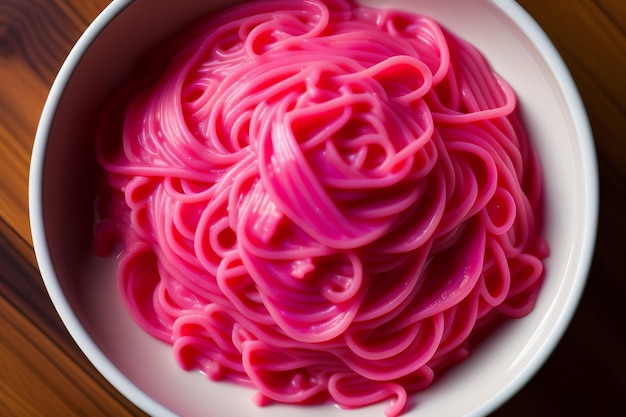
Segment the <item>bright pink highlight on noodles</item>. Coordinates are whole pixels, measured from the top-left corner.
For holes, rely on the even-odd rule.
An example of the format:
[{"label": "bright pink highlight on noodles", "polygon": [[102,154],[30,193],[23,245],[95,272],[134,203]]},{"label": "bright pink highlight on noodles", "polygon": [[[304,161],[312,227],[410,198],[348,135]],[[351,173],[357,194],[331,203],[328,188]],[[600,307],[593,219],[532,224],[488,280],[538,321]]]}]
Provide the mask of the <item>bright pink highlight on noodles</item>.
[{"label": "bright pink highlight on noodles", "polygon": [[117,237],[122,244],[119,269],[120,291],[135,320],[151,335],[173,345],[174,356],[183,369],[199,369],[211,378],[246,384],[258,390],[257,402],[311,403],[332,402],[348,409],[388,400],[387,416],[398,416],[405,408],[408,394],[426,388],[437,374],[466,357],[471,341],[486,324],[501,316],[519,317],[531,312],[540,287],[547,247],[541,235],[542,179],[538,163],[517,113],[515,95],[475,48],[444,30],[434,20],[398,11],[363,8],[342,0],[258,1],[240,5],[208,18],[144,62],[148,74],[170,50],[176,52],[158,78],[139,77],[113,98],[103,114],[98,138],[98,159],[107,174],[101,197],[106,207],[97,228],[96,244],[102,254],[114,251],[111,242]]}]

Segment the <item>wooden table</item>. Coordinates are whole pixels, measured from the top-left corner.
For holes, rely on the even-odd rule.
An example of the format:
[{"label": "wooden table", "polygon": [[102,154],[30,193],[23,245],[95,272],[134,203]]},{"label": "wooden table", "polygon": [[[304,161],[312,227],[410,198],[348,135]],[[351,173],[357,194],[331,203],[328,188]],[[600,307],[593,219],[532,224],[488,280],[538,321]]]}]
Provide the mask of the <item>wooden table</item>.
[{"label": "wooden table", "polygon": [[[68,51],[84,29],[109,2],[105,0],[0,0],[0,416],[127,416],[143,414],[104,380],[77,347],[65,329],[48,298],[37,268],[30,234],[27,203],[27,184],[30,154],[38,119],[50,86]],[[626,160],[626,0],[520,0],[521,4],[531,13],[553,41],[571,70],[588,111],[597,147],[601,186],[601,203],[597,247],[586,291],[572,323],[552,356],[527,386],[493,416],[615,415],[626,408],[626,348]]]}]

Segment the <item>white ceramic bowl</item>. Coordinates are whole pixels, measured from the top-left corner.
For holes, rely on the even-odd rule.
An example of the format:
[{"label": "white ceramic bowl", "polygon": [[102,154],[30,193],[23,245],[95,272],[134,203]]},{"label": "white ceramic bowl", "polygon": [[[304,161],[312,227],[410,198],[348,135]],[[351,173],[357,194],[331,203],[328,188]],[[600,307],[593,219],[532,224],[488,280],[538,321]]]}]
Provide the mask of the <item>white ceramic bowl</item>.
[{"label": "white ceramic bowl", "polygon": [[[286,406],[254,407],[249,389],[214,383],[198,373],[189,373],[176,368],[169,347],[148,337],[127,315],[117,294],[114,266],[93,256],[91,249],[95,161],[91,154],[90,133],[99,103],[119,84],[140,52],[203,13],[233,3],[228,1],[114,0],[80,38],[61,69],[44,108],[33,149],[30,182],[31,225],[37,258],[44,282],[64,324],[91,362],[118,390],[150,415],[281,417],[291,416],[310,417],[382,416],[385,403],[349,412],[332,406],[300,407]],[[408,416],[445,416],[484,415],[494,410],[524,385],[545,361],[566,329],[582,293],[594,245],[598,198],[594,148],[585,112],[568,71],[548,38],[522,8],[511,0],[401,0],[381,2],[363,0],[370,5],[393,5],[430,16],[479,47],[494,67],[514,87],[527,114],[531,133],[545,169],[547,206],[546,235],[551,248],[545,283],[534,311],[529,316],[508,323],[473,352],[472,356],[427,390],[412,397]]]}]

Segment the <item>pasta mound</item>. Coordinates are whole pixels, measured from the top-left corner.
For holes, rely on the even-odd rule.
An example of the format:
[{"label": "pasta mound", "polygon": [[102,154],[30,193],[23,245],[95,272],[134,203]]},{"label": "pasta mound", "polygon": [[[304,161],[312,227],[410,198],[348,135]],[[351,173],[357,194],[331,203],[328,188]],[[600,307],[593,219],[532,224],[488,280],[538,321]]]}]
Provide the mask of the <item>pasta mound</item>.
[{"label": "pasta mound", "polygon": [[[96,149],[106,180],[101,192],[103,208],[95,242],[102,256],[113,252],[112,239],[121,243],[118,283],[129,312],[149,334],[172,345],[174,357],[183,369],[199,369],[212,379],[234,381],[259,390],[258,402],[310,403],[330,401],[344,407],[357,407],[388,400],[387,416],[398,416],[406,406],[407,394],[427,388],[438,373],[467,357],[473,338],[497,317],[520,317],[531,311],[541,285],[547,246],[541,235],[542,173],[518,115],[515,93],[474,47],[442,28],[432,19],[399,11],[362,7],[342,0],[260,1],[239,5],[208,17],[169,44],[177,50],[157,77],[132,79],[103,110]],[[164,47],[145,63],[148,69],[158,65],[171,48]]]}]

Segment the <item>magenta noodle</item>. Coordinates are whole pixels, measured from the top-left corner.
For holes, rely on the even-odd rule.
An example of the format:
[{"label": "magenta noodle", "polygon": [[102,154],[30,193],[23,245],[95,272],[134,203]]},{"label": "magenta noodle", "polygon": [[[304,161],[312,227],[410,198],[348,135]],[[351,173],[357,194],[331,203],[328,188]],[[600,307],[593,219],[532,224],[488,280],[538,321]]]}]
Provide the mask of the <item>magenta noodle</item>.
[{"label": "magenta noodle", "polygon": [[213,14],[145,59],[143,73],[113,96],[101,116],[97,140],[97,156],[106,179],[99,196],[104,203],[96,228],[96,250],[104,256],[119,252],[119,287],[129,312],[144,330],[173,347],[174,358],[184,370],[200,370],[210,378],[242,384],[256,389],[258,406],[273,402],[304,404],[331,402],[350,409],[388,400],[387,417],[399,416],[406,408],[408,395],[427,388],[438,375],[466,357],[483,330],[502,317],[522,317],[533,309],[543,278],[543,260],[549,253],[542,235],[542,177],[539,163],[525,131],[514,91],[490,66],[478,50],[428,18],[399,11],[361,7],[344,0],[308,0],[304,2],[256,0]]}]

